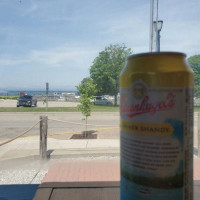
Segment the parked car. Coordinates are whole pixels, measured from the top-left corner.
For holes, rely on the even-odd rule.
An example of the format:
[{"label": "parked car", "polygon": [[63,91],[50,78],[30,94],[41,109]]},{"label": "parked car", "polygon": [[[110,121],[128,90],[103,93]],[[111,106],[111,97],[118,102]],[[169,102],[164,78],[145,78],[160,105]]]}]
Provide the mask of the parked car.
[{"label": "parked car", "polygon": [[112,101],[105,98],[106,97],[100,96],[96,96],[95,98],[94,96],[94,100],[93,104],[96,105],[113,105]]},{"label": "parked car", "polygon": [[20,96],[17,101],[17,107],[22,106],[26,107],[30,107],[35,106],[36,108],[37,104],[37,98],[36,100],[33,96],[29,95],[22,95],[24,96]]}]

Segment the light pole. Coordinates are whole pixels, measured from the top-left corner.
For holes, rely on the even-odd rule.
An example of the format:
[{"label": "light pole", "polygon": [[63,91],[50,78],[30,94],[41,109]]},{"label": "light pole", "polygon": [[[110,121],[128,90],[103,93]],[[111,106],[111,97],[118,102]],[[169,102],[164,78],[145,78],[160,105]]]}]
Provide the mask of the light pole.
[{"label": "light pole", "polygon": [[155,21],[153,22],[154,26],[154,29],[156,33],[156,51],[159,52],[160,52],[160,32],[162,28],[163,22],[162,20],[157,20],[159,21]]},{"label": "light pole", "polygon": [[149,51],[152,52],[153,48],[153,23],[154,9],[154,0],[150,0],[150,28],[149,43]]}]

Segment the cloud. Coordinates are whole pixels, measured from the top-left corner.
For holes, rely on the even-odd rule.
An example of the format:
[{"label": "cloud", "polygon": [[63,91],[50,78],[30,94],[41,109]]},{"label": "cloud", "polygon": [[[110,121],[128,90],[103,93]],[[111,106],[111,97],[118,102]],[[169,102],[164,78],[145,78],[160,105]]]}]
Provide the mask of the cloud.
[{"label": "cloud", "polygon": [[82,61],[86,59],[83,58],[88,58],[90,59],[92,54],[94,54],[92,49],[87,49],[83,47],[73,47],[61,46],[63,47],[58,47],[56,48],[44,51],[39,50],[34,50],[30,52],[29,56],[30,62],[34,62],[38,63],[43,64],[50,67],[59,67],[65,65],[75,65],[81,67],[86,67],[81,65]]},{"label": "cloud", "polygon": [[0,58],[0,66],[3,66],[1,67],[6,66],[14,66],[22,64],[29,62],[30,61],[25,59],[21,59],[11,58],[12,59],[6,58]]},{"label": "cloud", "polygon": [[98,51],[98,50],[91,47],[87,47],[83,46],[81,47],[76,46],[68,47],[67,45],[63,45],[65,46],[56,47],[52,49],[44,50],[32,50],[21,58],[15,58],[13,55],[13,58],[0,58],[0,65],[3,66],[13,66],[25,64],[37,64],[37,66],[44,67],[42,66],[49,67],[59,67],[68,66],[80,68],[85,68],[90,66],[87,65],[91,65],[92,62],[96,55]]},{"label": "cloud", "polygon": [[[31,0],[31,4],[24,12],[23,11],[21,15],[23,16],[23,17],[31,14],[37,10],[38,8],[38,6],[35,2],[34,4]],[[21,3],[22,5],[22,2]]]},{"label": "cloud", "polygon": [[56,16],[58,17],[54,16],[51,16],[53,17],[48,17],[48,19],[44,19],[43,21],[46,22],[51,22],[66,21],[68,22],[75,21],[75,18],[73,17],[74,18],[70,17],[62,17]]},{"label": "cloud", "polygon": [[124,31],[131,28],[129,27],[133,27],[138,24],[139,19],[137,19],[133,20],[129,18],[130,19],[125,19],[115,20],[115,19],[108,21],[105,23],[104,24],[105,28],[106,27],[102,32],[102,34],[114,34],[112,33],[116,34],[118,32],[126,32]]},{"label": "cloud", "polygon": [[[125,13],[115,13],[115,15],[109,20],[104,21],[102,24],[102,27],[103,25],[105,29],[104,33],[107,34],[119,32],[131,32],[133,29],[137,32],[143,30],[146,26],[147,23],[149,23],[149,15],[146,13],[150,10],[149,9],[147,4],[141,4],[136,10],[134,7],[132,13],[130,10]],[[130,29],[131,31],[129,31]],[[149,26],[148,27],[149,29]]]}]

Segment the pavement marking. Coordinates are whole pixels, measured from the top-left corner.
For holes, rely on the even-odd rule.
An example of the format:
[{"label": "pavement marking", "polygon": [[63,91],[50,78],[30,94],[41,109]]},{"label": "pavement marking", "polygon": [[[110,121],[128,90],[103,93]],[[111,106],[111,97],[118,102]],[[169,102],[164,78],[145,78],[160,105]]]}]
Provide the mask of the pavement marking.
[{"label": "pavement marking", "polygon": [[66,134],[70,134],[82,132],[84,130],[76,130],[78,131],[65,132],[57,133],[53,133],[47,135],[49,136],[59,135]]},{"label": "pavement marking", "polygon": [[[49,136],[59,135],[70,134],[79,133],[85,130],[76,130],[78,131],[64,132],[60,132],[56,133],[46,134]],[[103,130],[116,129],[120,127],[110,127],[108,128],[98,128],[94,130]],[[23,138],[30,138],[39,137],[39,135],[34,135],[30,136],[23,136],[16,139]],[[11,139],[3,139],[5,140],[0,140],[0,142],[4,142],[9,140]],[[95,129],[90,129],[87,131],[91,131]]]},{"label": "pavement marking", "polygon": [[[48,118],[48,120],[60,122],[71,124],[81,125],[85,126],[86,124],[84,123],[80,123],[72,122],[64,120],[60,120],[56,119]],[[114,126],[108,125],[98,125],[92,124],[88,124],[86,125],[89,126],[101,126],[108,127],[112,127]]]},{"label": "pavement marking", "polygon": [[[57,133],[47,134],[50,136],[56,135],[60,135],[70,133],[68,134],[74,133],[78,133],[83,131],[85,130],[80,130],[78,131],[65,132]],[[119,128],[120,127],[111,127],[107,128],[99,128],[95,129],[96,130],[101,130],[114,129]],[[89,129],[91,130],[87,130],[90,131],[94,130],[94,129]]]}]

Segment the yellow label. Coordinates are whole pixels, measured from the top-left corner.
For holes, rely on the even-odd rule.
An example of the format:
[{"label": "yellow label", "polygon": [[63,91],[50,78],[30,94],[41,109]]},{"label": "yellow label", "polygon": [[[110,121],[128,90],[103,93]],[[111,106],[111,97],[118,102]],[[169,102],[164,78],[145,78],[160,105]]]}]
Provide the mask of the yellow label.
[{"label": "yellow label", "polygon": [[166,123],[158,124],[154,124],[140,123],[130,122],[122,120],[121,123],[121,129],[124,131],[133,132],[131,133],[138,134],[148,135],[163,136],[171,136],[171,133],[172,135],[174,129],[170,124]]}]

